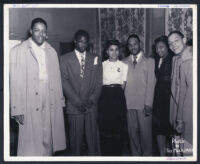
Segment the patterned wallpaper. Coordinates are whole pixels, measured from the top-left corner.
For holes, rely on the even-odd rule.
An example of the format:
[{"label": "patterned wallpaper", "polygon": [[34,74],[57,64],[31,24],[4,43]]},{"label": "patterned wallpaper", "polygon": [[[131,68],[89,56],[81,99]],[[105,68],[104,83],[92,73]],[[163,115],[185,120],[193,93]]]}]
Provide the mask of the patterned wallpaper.
[{"label": "patterned wallpaper", "polygon": [[144,43],[145,37],[145,20],[146,18],[145,9],[139,8],[101,8],[100,11],[100,19],[101,29],[100,27],[101,33],[101,50],[102,52],[105,47],[106,41],[110,39],[118,39],[121,43],[123,48],[122,52],[121,52],[124,57],[125,53],[125,49],[126,41],[129,35],[134,33],[138,35],[140,35],[139,36],[141,40],[141,46],[143,50],[145,47]]},{"label": "patterned wallpaper", "polygon": [[[141,40],[141,46],[144,51],[145,49],[145,40],[146,30],[146,9],[144,8],[100,8],[99,11],[100,28],[101,38],[101,52],[103,52],[107,40],[112,39],[118,39],[121,43],[123,48],[121,52],[123,57],[124,56],[125,56],[126,51],[125,50],[126,41],[129,35],[133,33],[138,34]],[[170,31],[177,30],[181,31],[185,35],[188,40],[192,39],[193,35],[192,9],[190,8],[169,8],[165,9],[165,22],[165,34],[168,35]],[[157,18],[153,18],[151,19],[155,19]]]},{"label": "patterned wallpaper", "polygon": [[192,31],[193,26],[192,17],[193,19],[192,9],[190,8],[173,8],[169,9],[166,9],[166,17],[165,19],[166,23],[165,33],[168,34],[172,31],[174,30],[178,30],[182,32],[188,40],[193,38],[193,29]]}]

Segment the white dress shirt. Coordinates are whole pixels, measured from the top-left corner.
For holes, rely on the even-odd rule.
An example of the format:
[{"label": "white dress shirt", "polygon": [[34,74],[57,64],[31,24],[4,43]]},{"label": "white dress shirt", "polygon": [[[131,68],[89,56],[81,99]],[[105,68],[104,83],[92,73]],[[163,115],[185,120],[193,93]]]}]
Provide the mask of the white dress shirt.
[{"label": "white dress shirt", "polygon": [[162,56],[159,60],[158,68],[160,68],[163,62],[163,58]]},{"label": "white dress shirt", "polygon": [[47,70],[46,65],[46,59],[45,46],[45,42],[40,46],[38,46],[31,38],[30,40],[32,49],[33,49],[34,54],[37,59],[39,66],[39,79],[42,80],[47,80],[48,78]]},{"label": "white dress shirt", "polygon": [[77,58],[78,58],[79,63],[81,66],[81,55],[83,55],[85,61],[86,53],[86,51],[85,51],[82,53],[78,51],[75,49],[75,53]]},{"label": "white dress shirt", "polygon": [[108,60],[107,60],[103,62],[103,85],[117,84],[121,84],[122,85],[125,80],[126,82],[128,70],[128,65],[124,63],[121,61],[117,60],[116,62],[112,62]]},{"label": "white dress shirt", "polygon": [[[136,58],[137,64],[138,62],[142,56],[143,52],[141,50],[136,56],[137,56]],[[134,56],[132,55],[131,54],[132,63],[134,60]]]}]

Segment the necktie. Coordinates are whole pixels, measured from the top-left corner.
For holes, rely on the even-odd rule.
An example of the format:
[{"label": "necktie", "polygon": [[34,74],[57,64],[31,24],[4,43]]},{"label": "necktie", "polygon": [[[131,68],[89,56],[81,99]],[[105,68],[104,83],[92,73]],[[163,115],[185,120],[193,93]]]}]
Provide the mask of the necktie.
[{"label": "necktie", "polygon": [[135,69],[135,65],[137,64],[137,56],[133,56],[133,63]]},{"label": "necktie", "polygon": [[81,66],[80,75],[82,79],[84,75],[85,63],[85,59],[83,54],[81,54]]},{"label": "necktie", "polygon": [[160,58],[158,66],[158,68],[160,68],[163,61],[163,58]]}]

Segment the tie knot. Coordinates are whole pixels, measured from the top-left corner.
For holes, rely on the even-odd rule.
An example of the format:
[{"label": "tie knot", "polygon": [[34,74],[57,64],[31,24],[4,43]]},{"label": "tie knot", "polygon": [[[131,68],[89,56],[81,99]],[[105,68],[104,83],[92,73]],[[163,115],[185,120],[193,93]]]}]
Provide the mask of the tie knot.
[{"label": "tie knot", "polygon": [[133,62],[134,68],[137,63],[137,56],[133,56],[133,60],[134,58]]},{"label": "tie knot", "polygon": [[134,62],[137,62],[137,56],[133,56]]}]

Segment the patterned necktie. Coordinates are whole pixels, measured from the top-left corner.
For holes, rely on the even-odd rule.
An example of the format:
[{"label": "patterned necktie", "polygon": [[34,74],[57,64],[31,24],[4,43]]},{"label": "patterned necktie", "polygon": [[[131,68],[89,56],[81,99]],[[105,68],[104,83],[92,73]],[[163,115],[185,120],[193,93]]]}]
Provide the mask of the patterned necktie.
[{"label": "patterned necktie", "polygon": [[84,75],[85,63],[85,59],[83,54],[79,54],[81,55],[81,65],[80,76],[82,79]]},{"label": "patterned necktie", "polygon": [[133,55],[133,63],[134,69],[137,63],[137,56]]}]

